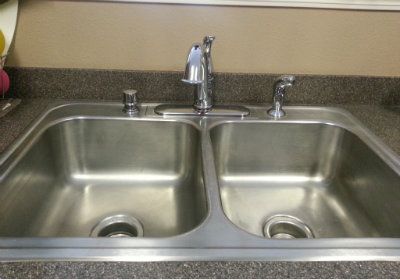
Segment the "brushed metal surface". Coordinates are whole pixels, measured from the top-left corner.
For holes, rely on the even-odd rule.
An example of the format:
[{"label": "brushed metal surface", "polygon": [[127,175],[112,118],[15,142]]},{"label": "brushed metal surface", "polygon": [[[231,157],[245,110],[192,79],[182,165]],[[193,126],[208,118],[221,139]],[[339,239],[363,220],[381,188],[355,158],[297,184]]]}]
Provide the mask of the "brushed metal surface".
[{"label": "brushed metal surface", "polygon": [[249,123],[233,122],[219,125],[211,130],[211,138],[213,143],[222,202],[225,213],[230,220],[241,228],[256,235],[263,236],[263,225],[270,216],[284,214],[299,218],[310,227],[316,238],[349,237],[400,237],[400,184],[400,178],[373,150],[358,137],[344,128],[330,124],[312,123]]},{"label": "brushed metal surface", "polygon": [[[316,261],[343,260],[400,260],[399,200],[400,196],[400,158],[347,111],[323,107],[285,107],[286,116],[278,120],[269,117],[264,106],[246,106],[251,113],[246,117],[179,116],[163,117],[153,111],[158,104],[140,104],[138,115],[130,116],[122,112],[121,103],[54,103],[0,157],[0,260],[96,260],[141,261],[190,260],[293,260]],[[280,215],[297,219],[312,230],[314,238],[277,239],[264,237],[263,230],[268,219]],[[129,237],[130,233],[123,230],[113,233],[108,231],[103,235],[115,237],[89,237],[92,229],[102,221],[109,221],[108,217],[130,217],[143,227],[143,236]],[[296,232],[278,232],[282,229],[297,230],[283,223],[272,231],[278,237],[303,236]]]},{"label": "brushed metal surface", "polygon": [[195,228],[206,217],[206,202],[201,170],[201,159],[198,129],[188,123],[152,121],[78,118],[65,120],[51,126],[40,134],[1,182],[0,193],[0,237],[88,237],[93,227],[105,217],[121,213],[128,214],[136,218],[143,224],[145,237],[162,237],[180,234]]}]

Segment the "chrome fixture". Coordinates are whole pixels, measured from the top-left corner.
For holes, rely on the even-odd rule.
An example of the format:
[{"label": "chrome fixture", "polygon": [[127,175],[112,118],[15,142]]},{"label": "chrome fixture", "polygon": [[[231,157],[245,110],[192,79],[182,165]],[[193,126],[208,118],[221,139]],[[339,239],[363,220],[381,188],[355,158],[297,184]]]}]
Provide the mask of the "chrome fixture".
[{"label": "chrome fixture", "polygon": [[129,90],[124,90],[123,95],[123,103],[124,107],[123,108],[123,112],[124,112],[131,115],[136,114],[139,112],[137,94],[137,90],[127,89]]},{"label": "chrome fixture", "polygon": [[225,117],[244,117],[249,115],[250,111],[246,108],[242,106],[214,106],[211,111],[203,112],[197,111],[190,107],[186,105],[177,105],[163,104],[155,107],[155,112],[160,115],[171,115],[179,116],[195,115],[202,116]]},{"label": "chrome fixture", "polygon": [[108,216],[99,222],[92,230],[89,237],[143,237],[143,227],[140,221],[130,215],[124,214],[118,214],[116,215]]},{"label": "chrome fixture", "polygon": [[192,107],[181,105],[172,105],[164,104],[156,107],[155,112],[160,115],[189,115],[212,116],[236,116],[243,117],[249,115],[249,110],[242,106],[213,106],[214,74],[211,53],[212,44],[215,39],[215,36],[205,36],[202,43],[197,43],[193,44],[189,52],[182,81],[187,84],[194,86],[194,102]]},{"label": "chrome fixture", "polygon": [[264,225],[263,229],[263,233],[266,238],[285,239],[310,238],[315,238],[310,228],[300,219],[290,215],[274,215],[268,219]]},{"label": "chrome fixture", "polygon": [[291,75],[285,75],[278,78],[274,85],[273,100],[272,108],[269,109],[268,112],[269,115],[274,117],[275,118],[279,118],[285,116],[285,111],[283,110],[284,96],[286,92],[286,89],[293,86],[295,82],[295,76]]},{"label": "chrome fixture", "polygon": [[196,111],[203,113],[210,111],[213,105],[212,97],[213,91],[213,79],[214,81],[211,53],[212,42],[215,40],[215,36],[205,36],[202,44],[198,43],[193,44],[189,52],[186,64],[184,76],[182,80],[184,83],[194,85],[194,102],[193,106]]}]

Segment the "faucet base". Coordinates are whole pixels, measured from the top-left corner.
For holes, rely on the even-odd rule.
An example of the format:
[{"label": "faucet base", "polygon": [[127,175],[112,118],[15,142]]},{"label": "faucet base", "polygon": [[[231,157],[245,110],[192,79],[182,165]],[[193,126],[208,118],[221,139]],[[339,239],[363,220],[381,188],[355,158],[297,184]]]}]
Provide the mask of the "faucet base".
[{"label": "faucet base", "polygon": [[155,113],[159,115],[171,115],[178,116],[176,115],[203,116],[222,116],[227,117],[225,116],[236,117],[244,117],[249,115],[250,111],[246,107],[240,106],[216,106],[212,107],[209,111],[196,111],[192,106],[188,105],[162,104],[158,106],[154,109]]},{"label": "faucet base", "polygon": [[286,115],[285,111],[281,110],[277,110],[277,109],[272,108],[267,111],[268,115],[270,115],[270,116],[275,118],[276,119],[283,117]]}]

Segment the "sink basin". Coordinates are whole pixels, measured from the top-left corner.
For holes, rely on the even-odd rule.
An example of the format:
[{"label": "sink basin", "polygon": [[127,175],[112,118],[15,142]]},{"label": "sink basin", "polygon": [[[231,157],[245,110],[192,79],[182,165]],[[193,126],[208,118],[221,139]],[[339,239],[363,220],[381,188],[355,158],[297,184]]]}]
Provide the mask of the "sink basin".
[{"label": "sink basin", "polygon": [[400,158],[350,114],[346,111],[334,108],[308,107],[285,107],[287,115],[279,120],[271,119],[263,106],[245,106],[251,114],[241,118],[229,116],[160,116],[154,112],[159,104],[141,104],[138,115],[123,114],[121,103],[88,103],[62,102],[51,105],[0,157],[0,261],[21,260],[106,261],[191,261],[232,260],[257,261],[400,260]]},{"label": "sink basin", "polygon": [[[325,123],[245,122],[228,122],[214,127],[210,132],[212,140],[223,210],[232,223],[250,233],[264,237],[267,221],[272,218],[279,222],[274,234],[283,238],[307,238],[304,227],[311,231],[314,238],[353,237],[400,237],[400,178],[390,166],[382,160],[376,152],[355,134],[340,126]],[[296,221],[303,225],[303,229],[298,227],[296,232]]]},{"label": "sink basin", "polygon": [[207,213],[204,186],[202,177],[199,130],[193,125],[182,122],[101,118],[69,118],[50,125],[37,134],[14,160],[11,168],[2,178],[0,184],[0,237],[69,237],[126,236],[165,237],[182,234],[193,229],[203,220]]}]

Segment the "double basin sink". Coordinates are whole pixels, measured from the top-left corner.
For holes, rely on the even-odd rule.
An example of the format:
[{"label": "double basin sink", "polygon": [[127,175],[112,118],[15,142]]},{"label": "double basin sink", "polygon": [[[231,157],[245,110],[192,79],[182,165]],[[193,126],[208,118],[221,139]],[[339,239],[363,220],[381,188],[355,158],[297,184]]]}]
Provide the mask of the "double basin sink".
[{"label": "double basin sink", "polygon": [[278,120],[269,118],[264,107],[248,106],[251,115],[243,118],[186,116],[162,117],[154,113],[155,104],[142,104],[138,116],[128,116],[122,112],[119,103],[70,103],[52,105],[0,158],[0,260],[48,259],[57,260],[123,260],[131,261],[193,260],[400,260],[400,158],[350,114],[340,109],[316,107],[286,107],[287,116]]}]

